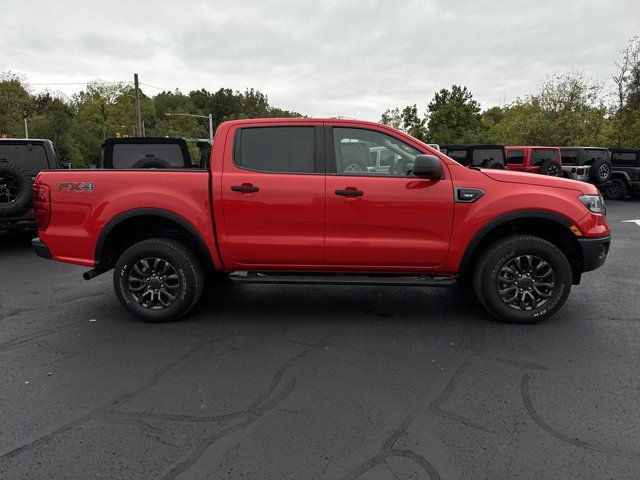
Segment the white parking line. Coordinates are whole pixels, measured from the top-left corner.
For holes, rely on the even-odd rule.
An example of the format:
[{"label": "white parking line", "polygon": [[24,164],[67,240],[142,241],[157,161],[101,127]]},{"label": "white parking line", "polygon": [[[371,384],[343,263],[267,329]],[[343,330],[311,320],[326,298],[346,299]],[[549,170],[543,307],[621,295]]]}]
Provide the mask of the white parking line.
[{"label": "white parking line", "polygon": [[634,220],[629,220],[621,221],[621,223],[634,223],[639,226],[640,226],[640,219],[632,219]]}]

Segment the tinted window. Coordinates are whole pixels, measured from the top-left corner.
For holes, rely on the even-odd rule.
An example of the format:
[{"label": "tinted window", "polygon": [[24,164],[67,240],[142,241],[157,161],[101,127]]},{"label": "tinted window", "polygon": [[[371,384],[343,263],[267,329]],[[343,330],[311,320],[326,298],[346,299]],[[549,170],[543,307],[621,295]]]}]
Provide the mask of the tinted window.
[{"label": "tinted window", "polygon": [[460,163],[465,164],[466,164],[467,152],[466,150],[449,150],[447,153],[448,156],[453,159]]},{"label": "tinted window", "polygon": [[613,165],[620,166],[636,166],[636,153],[630,152],[613,152],[611,156],[611,160]]},{"label": "tinted window", "polygon": [[523,164],[525,159],[525,152],[522,150],[508,150],[506,153],[506,163],[511,164]]},{"label": "tinted window", "polygon": [[531,165],[536,166],[540,166],[545,162],[549,160],[555,161],[559,161],[557,151],[549,149],[533,149],[531,156]]},{"label": "tinted window", "polygon": [[561,150],[562,162],[563,165],[577,165],[578,161],[577,155],[577,151],[575,150]]},{"label": "tinted window", "polygon": [[132,168],[135,163],[146,158],[151,158],[160,159],[168,163],[174,168],[183,168],[185,164],[182,150],[178,144],[126,144],[122,143],[113,145],[113,168],[118,169],[127,169]]},{"label": "tinted window", "polygon": [[20,144],[0,143],[0,161],[7,161],[16,164],[32,176],[34,176],[43,169],[48,169],[49,167],[44,146],[37,144]]},{"label": "tinted window", "polygon": [[253,170],[266,172],[299,173],[313,173],[315,154],[314,127],[261,127],[259,128],[245,128],[240,131],[239,155],[236,155],[235,162],[240,167]]},{"label": "tinted window", "polygon": [[[340,174],[401,176],[412,175],[414,160],[416,155],[421,154],[418,150],[391,136],[377,131],[363,129],[345,128],[333,128],[336,163],[336,171]],[[371,155],[375,151],[375,156]]]},{"label": "tinted window", "polygon": [[583,149],[583,158],[580,165],[588,165],[592,164],[595,160],[599,159],[608,158],[608,153],[606,150],[596,149]]},{"label": "tinted window", "polygon": [[474,149],[472,157],[472,166],[481,166],[486,165],[490,162],[496,160],[504,163],[504,158],[503,153],[501,149]]}]

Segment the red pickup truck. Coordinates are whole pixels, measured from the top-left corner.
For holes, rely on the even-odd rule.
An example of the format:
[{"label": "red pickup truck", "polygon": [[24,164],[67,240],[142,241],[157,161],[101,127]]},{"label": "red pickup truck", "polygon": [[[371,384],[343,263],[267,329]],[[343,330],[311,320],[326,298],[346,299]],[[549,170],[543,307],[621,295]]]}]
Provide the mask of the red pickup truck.
[{"label": "red pickup truck", "polygon": [[[38,256],[93,268],[84,274],[87,279],[114,268],[114,292],[127,310],[148,322],[176,319],[191,309],[200,298],[206,276],[253,283],[306,283],[429,286],[449,285],[468,278],[482,304],[501,321],[532,323],[553,315],[565,303],[572,284],[578,284],[583,273],[604,264],[611,239],[602,198],[594,185],[565,179],[524,173],[466,167],[421,142],[388,126],[362,121],[332,119],[255,119],[225,122],[217,129],[208,169],[85,170],[41,172],[33,189],[39,235],[32,243]],[[375,162],[381,150],[390,151],[389,162]]]}]

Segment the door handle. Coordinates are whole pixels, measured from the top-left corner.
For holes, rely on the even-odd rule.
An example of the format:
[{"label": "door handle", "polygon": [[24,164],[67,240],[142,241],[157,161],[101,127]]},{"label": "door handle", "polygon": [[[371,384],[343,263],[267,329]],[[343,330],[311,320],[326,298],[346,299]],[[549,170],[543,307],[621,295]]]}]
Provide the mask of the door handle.
[{"label": "door handle", "polygon": [[233,191],[246,193],[257,192],[259,191],[259,187],[258,187],[251,185],[236,185],[231,187],[232,192]]},{"label": "door handle", "polygon": [[335,194],[337,195],[344,196],[363,196],[364,192],[359,190],[353,189],[346,189],[344,190],[335,190]]}]

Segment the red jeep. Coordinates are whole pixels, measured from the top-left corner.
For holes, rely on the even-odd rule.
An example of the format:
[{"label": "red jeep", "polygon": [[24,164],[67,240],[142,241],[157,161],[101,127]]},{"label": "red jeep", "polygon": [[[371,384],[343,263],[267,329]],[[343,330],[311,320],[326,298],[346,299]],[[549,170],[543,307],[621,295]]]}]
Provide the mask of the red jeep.
[{"label": "red jeep", "polygon": [[557,147],[531,146],[506,146],[506,167],[508,170],[534,173],[552,176],[562,176],[561,150]]},{"label": "red jeep", "polygon": [[[217,129],[208,168],[47,171],[39,174],[33,191],[40,238],[32,241],[37,255],[93,268],[84,275],[88,279],[112,269],[116,295],[129,312],[148,321],[175,319],[187,313],[201,297],[206,270],[212,277],[252,283],[370,284],[403,287],[450,285],[468,277],[480,301],[494,316],[509,322],[530,323],[549,317],[558,311],[583,273],[604,264],[611,240],[602,198],[594,185],[572,180],[465,166],[419,141],[386,125],[352,120],[306,119],[256,119],[225,122]],[[377,166],[372,159],[378,150],[391,151],[388,164]]]}]

